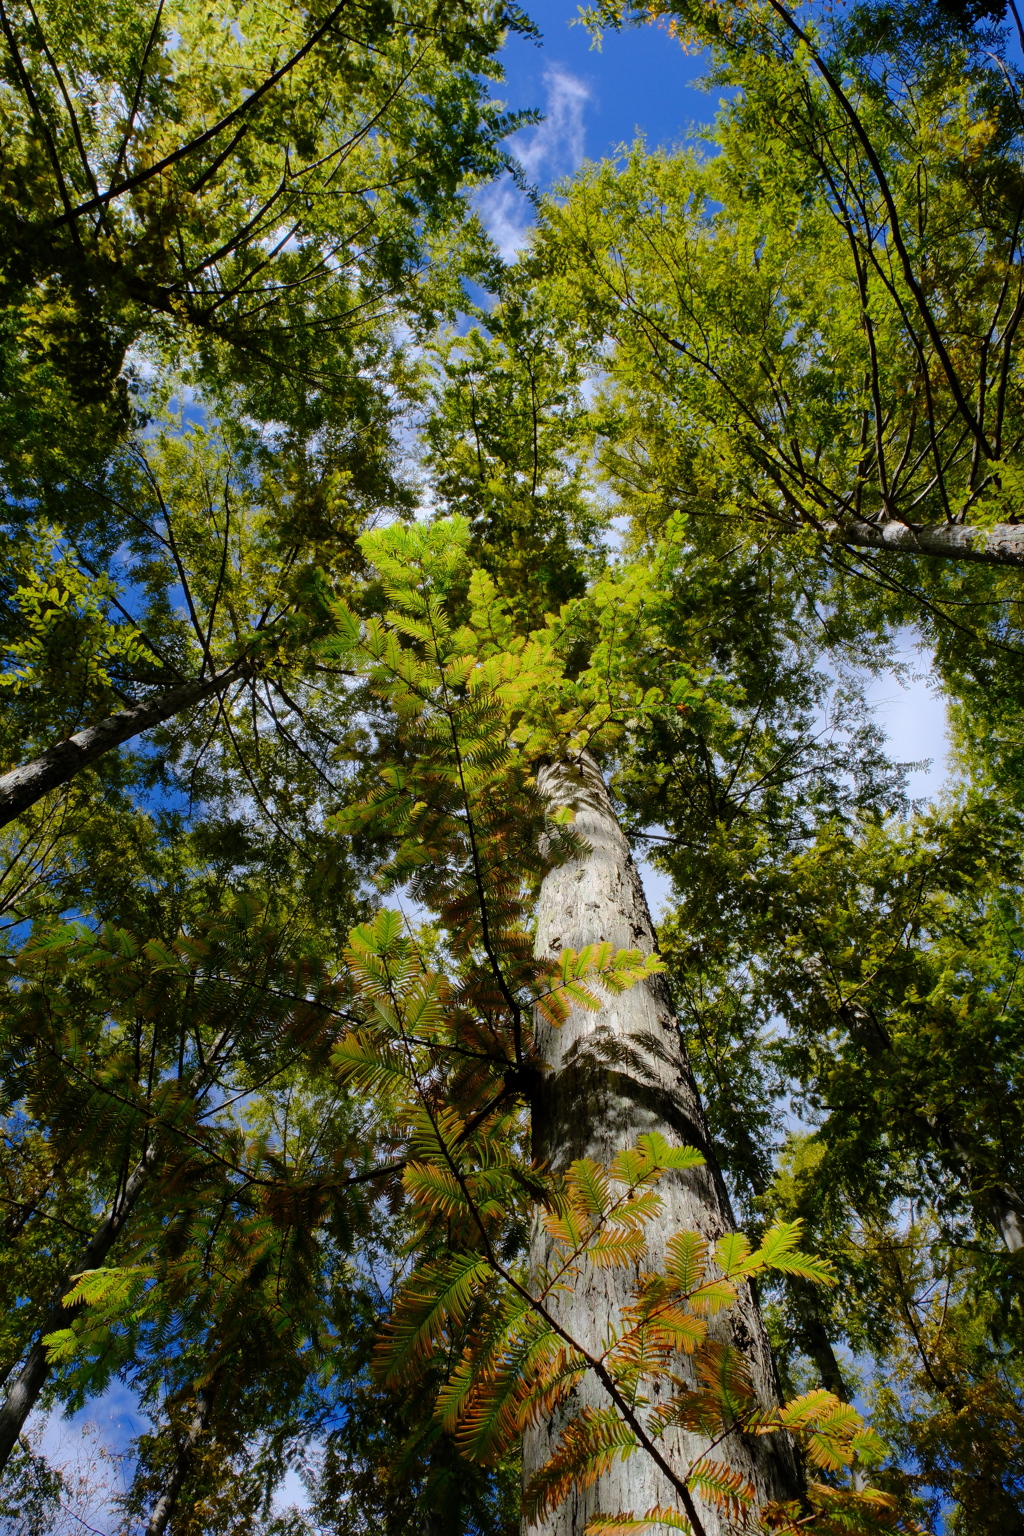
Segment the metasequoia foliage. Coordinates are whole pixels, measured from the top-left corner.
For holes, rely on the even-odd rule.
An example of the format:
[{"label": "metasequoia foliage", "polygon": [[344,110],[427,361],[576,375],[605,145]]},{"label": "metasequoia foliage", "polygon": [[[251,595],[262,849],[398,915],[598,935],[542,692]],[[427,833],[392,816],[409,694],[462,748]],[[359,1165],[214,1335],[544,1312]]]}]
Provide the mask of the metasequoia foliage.
[{"label": "metasequoia foliage", "polygon": [[[828,1269],[797,1250],[798,1224],[775,1224],[755,1252],[739,1233],[721,1238],[712,1255],[697,1233],[678,1233],[669,1241],[664,1274],[645,1272],[645,1225],[658,1211],[657,1181],[669,1171],[702,1163],[701,1154],[648,1135],[605,1170],[589,1159],[578,1159],[561,1179],[517,1159],[508,1123],[479,1113],[468,1122],[449,1103],[433,1103],[429,1071],[407,1046],[431,1033],[438,1039],[440,987],[420,966],[413,944],[400,936],[396,914],[384,914],[358,934],[353,970],[375,1017],[376,1051],[365,1030],[338,1054],[346,1072],[385,1074],[409,1127],[409,1155],[403,1179],[421,1224],[424,1255],[400,1291],[376,1364],[381,1382],[400,1389],[416,1383],[436,1360],[457,1361],[437,1399],[437,1416],[466,1454],[485,1462],[498,1460],[529,1423],[571,1402],[573,1389],[586,1371],[596,1371],[610,1399],[607,1412],[588,1409],[567,1418],[556,1453],[525,1490],[527,1516],[543,1513],[598,1476],[613,1456],[655,1455],[679,1493],[681,1509],[600,1517],[588,1530],[642,1529],[668,1523],[699,1533],[694,1494],[728,1508],[750,1506],[754,1490],[710,1454],[683,1468],[671,1464],[671,1428],[682,1425],[715,1441],[737,1427],[759,1435],[785,1430],[801,1439],[813,1464],[833,1473],[882,1449],[853,1409],[821,1390],[773,1411],[757,1410],[739,1352],[707,1336],[707,1319],[736,1300],[736,1286],[769,1269],[829,1283]],[[550,1297],[575,1283],[587,1265],[637,1268],[634,1302],[600,1356],[589,1354],[552,1315]],[[810,1484],[805,1505],[766,1508],[759,1516],[770,1530],[875,1530],[898,1524],[888,1496]],[[509,1249],[509,1236],[529,1199],[540,1199],[553,1246],[550,1264],[530,1287]],[[699,1389],[679,1375],[678,1353],[692,1356]]]},{"label": "metasequoia foliage", "polygon": [[[490,578],[466,561],[466,523],[453,519],[426,529],[401,528],[363,540],[392,606],[360,626],[340,609],[335,614],[336,637],[322,647],[365,675],[373,691],[386,701],[393,724],[379,786],[331,820],[335,830],[354,833],[370,852],[379,843],[386,853],[376,877],[382,889],[402,883],[440,919],[451,954],[467,969],[459,988],[478,987],[487,1023],[469,1017],[463,1067],[468,1093],[493,1089],[493,1070],[515,1074],[515,1092],[528,1087],[530,1013],[538,1005],[557,1023],[573,1002],[596,1008],[588,977],[608,988],[636,978],[657,962],[599,945],[551,964],[534,960],[527,919],[534,892],[544,869],[576,847],[568,807],[549,821],[532,773],[538,757],[581,750],[596,740],[614,740],[627,720],[673,707],[658,688],[638,689],[625,683],[623,661],[632,622],[640,627],[642,606],[623,622],[620,590],[604,594],[588,669],[568,678],[563,654],[577,638],[571,623],[518,637]],[[685,674],[675,692],[702,704],[698,681]],[[456,624],[449,615],[455,602],[469,608],[469,623]]]},{"label": "metasequoia foliage", "polygon": [[[367,1013],[367,1026],[342,1039],[335,1058],[346,1077],[388,1089],[390,1116],[408,1135],[404,1183],[419,1219],[423,1256],[401,1290],[378,1354],[377,1371],[384,1384],[407,1390],[438,1361],[457,1361],[438,1397],[437,1416],[465,1453],[485,1462],[498,1460],[532,1420],[565,1404],[584,1371],[595,1370],[611,1398],[607,1414],[587,1410],[567,1422],[557,1453],[526,1490],[527,1509],[539,1514],[597,1476],[610,1458],[639,1452],[660,1457],[679,1492],[682,1509],[596,1521],[591,1529],[643,1529],[673,1520],[679,1529],[700,1531],[692,1494],[732,1508],[751,1504],[752,1489],[709,1454],[685,1468],[671,1468],[666,1433],[679,1424],[715,1440],[738,1426],[755,1433],[789,1432],[805,1442],[811,1462],[831,1473],[882,1449],[853,1409],[821,1390],[773,1412],[755,1409],[739,1352],[706,1337],[707,1319],[736,1299],[736,1285],[770,1269],[828,1283],[828,1269],[797,1251],[798,1224],[775,1225],[755,1252],[739,1233],[720,1239],[712,1256],[698,1234],[678,1233],[669,1244],[665,1274],[644,1273],[644,1227],[659,1207],[655,1185],[668,1171],[701,1163],[701,1154],[648,1136],[605,1171],[588,1159],[578,1160],[564,1178],[555,1178],[516,1155],[516,1119],[493,1106],[466,1118],[437,1094],[438,1062],[466,1047],[451,1028],[472,1000],[424,969],[414,942],[402,934],[399,914],[385,913],[354,934],[349,963]],[[556,1289],[572,1286],[584,1265],[638,1267],[634,1301],[602,1355],[593,1358],[554,1320],[547,1302]],[[876,1530],[899,1524],[887,1495],[810,1485],[805,1506],[767,1508],[760,1514],[767,1529]],[[515,1257],[516,1230],[537,1198],[554,1243],[552,1263],[531,1290]],[[621,953],[614,972],[605,956],[561,956],[561,975],[585,976],[605,960],[601,983],[619,985],[640,957]],[[674,1358],[680,1350],[693,1357],[700,1390],[680,1376]],[[573,1000],[600,1006],[591,989],[572,985]],[[652,1406],[656,1382],[674,1389]]]},{"label": "metasequoia foliage", "polygon": [[[78,1264],[63,1238],[60,1258],[41,1273],[42,1287],[19,1309],[16,1347],[26,1351],[0,1414],[5,1437],[15,1437],[54,1366],[61,1371],[60,1393],[79,1399],[101,1388],[116,1369],[142,1370],[150,1348],[160,1357],[171,1340],[208,1339],[200,1372],[216,1372],[223,1358],[242,1364],[259,1336],[264,1364],[306,1356],[311,1370],[332,1330],[323,1316],[322,1230],[344,1245],[348,1218],[339,1209],[338,1192],[378,1178],[336,1092],[331,1135],[302,1126],[306,1073],[322,1064],[347,992],[303,941],[262,920],[257,904],[240,899],[169,943],[144,942],[110,925],[94,934],[77,924],[40,936],[11,963],[3,1010],[5,1069],[12,1135],[20,1121],[43,1136],[54,1170],[25,1215],[46,1247],[71,1213],[78,1217]],[[87,1196],[92,1208],[67,1203],[65,1187]],[[274,1098],[284,1093],[283,1129]],[[174,1350],[180,1368],[189,1357],[180,1345]]]},{"label": "metasequoia foliage", "polygon": [[[327,583],[343,581],[361,561],[354,534],[375,505],[374,475],[363,464],[362,486],[356,483],[347,446],[327,437],[314,447],[294,442],[276,452],[273,477],[259,463],[255,443],[224,422],[182,430],[181,421],[167,417],[111,460],[93,493],[102,508],[99,526],[88,530],[32,524],[30,545],[15,536],[0,540],[0,683],[10,700],[0,758],[20,765],[0,776],[0,822],[6,823],[63,788],[93,760],[158,725],[180,750],[188,740],[218,734],[245,759],[238,704],[292,745],[294,738],[282,717],[299,711],[312,641],[328,629]],[[386,456],[389,440],[384,423],[377,451]],[[214,698],[212,717],[200,707]],[[184,609],[170,595],[179,590]]]},{"label": "metasequoia foliage", "polygon": [[315,415],[313,378],[359,396],[342,381],[361,334],[375,329],[376,307],[411,293],[424,237],[450,224],[466,174],[492,174],[505,164],[499,141],[513,124],[487,97],[484,82],[507,27],[523,26],[516,12],[488,5],[378,4],[354,0],[281,12],[256,0],[237,9],[232,27],[209,5],[176,0],[150,7],[6,4],[0,48],[4,103],[3,300],[0,341],[6,358],[4,422],[12,479],[60,459],[69,439],[86,461],[126,426],[131,415],[123,358],[134,342],[158,352],[191,351],[208,380],[244,375],[281,397],[285,378],[290,410]]},{"label": "metasequoia foliage", "polygon": [[[669,1246],[669,1270],[647,1274],[644,1226],[658,1208],[657,1181],[703,1159],[650,1135],[607,1170],[584,1158],[559,1178],[524,1158],[521,1102],[543,1068],[529,1026],[534,1008],[557,1028],[573,1005],[599,1011],[603,997],[661,969],[659,959],[601,944],[537,960],[523,922],[531,876],[574,851],[572,832],[556,809],[541,853],[537,835],[543,821],[529,767],[538,755],[615,725],[614,689],[597,687],[596,667],[577,691],[564,681],[551,638],[514,641],[487,579],[467,573],[438,528],[392,533],[372,547],[393,607],[346,642],[398,716],[397,766],[383,769],[385,784],[338,821],[364,836],[384,821],[392,833],[380,883],[403,882],[438,916],[441,930],[406,935],[400,912],[385,912],[353,931],[346,958],[364,1022],[337,1043],[333,1060],[346,1081],[375,1096],[397,1155],[418,1227],[416,1266],[400,1291],[376,1363],[381,1382],[403,1390],[443,1372],[436,1417],[466,1453],[484,1462],[499,1460],[534,1418],[564,1408],[583,1372],[595,1370],[608,1395],[608,1410],[569,1417],[558,1449],[527,1489],[527,1509],[537,1515],[594,1479],[615,1455],[653,1455],[679,1495],[677,1510],[610,1514],[601,1529],[641,1529],[669,1522],[699,1534],[697,1497],[736,1511],[751,1504],[754,1490],[713,1456],[713,1442],[738,1427],[760,1434],[787,1432],[806,1443],[809,1458],[831,1474],[879,1448],[854,1411],[824,1391],[777,1411],[757,1408],[738,1352],[706,1334],[706,1319],[735,1300],[736,1286],[769,1269],[827,1282],[827,1269],[796,1251],[797,1226],[775,1226],[755,1253],[737,1233],[721,1239],[712,1255],[696,1233],[678,1233]],[[636,1267],[637,1284],[614,1337],[597,1357],[571,1337],[546,1303],[587,1265]],[[879,1529],[899,1523],[887,1495],[813,1484],[801,1504],[760,1511],[761,1524],[780,1529]],[[554,1258],[532,1287],[520,1257],[529,1208],[539,1201],[554,1244]],[[672,1427],[704,1433],[711,1449],[688,1467],[672,1464]],[[453,628],[445,607],[459,586],[471,596],[473,625]],[[679,1352],[692,1356],[697,1390],[678,1371]],[[673,1389],[654,1406],[654,1384]]]},{"label": "metasequoia foliage", "polygon": [[[740,8],[699,0],[668,0],[643,8],[609,2],[593,12],[612,25],[661,17],[675,35],[710,49],[721,82],[740,87],[717,128],[725,153],[703,165],[691,157],[633,156],[621,179],[610,165],[590,174],[565,215],[552,207],[550,225],[574,250],[571,281],[584,277],[598,323],[621,341],[627,376],[642,355],[648,379],[633,375],[638,394],[674,402],[673,430],[719,484],[718,505],[792,531],[804,528],[856,545],[1019,564],[1022,549],[1015,531],[1021,412],[1017,361],[1023,304],[1016,62],[995,34],[976,34],[938,6],[915,28],[906,9],[874,19],[821,6],[799,16],[781,0]],[[626,209],[639,196],[635,221]],[[589,198],[601,182],[600,206]]]},{"label": "metasequoia foliage", "polygon": [[[2,810],[13,817],[39,802],[63,829],[67,796],[51,794],[93,758],[168,720],[165,738],[237,741],[236,704],[281,726],[292,707],[263,687],[312,566],[332,572],[351,550],[351,509],[409,509],[411,497],[395,467],[392,422],[411,379],[389,325],[396,313],[449,306],[475,238],[462,236],[465,184],[505,169],[501,138],[521,120],[489,100],[487,83],[508,30],[532,30],[515,6],[348,0],[287,11],[248,0],[226,21],[214,7],[186,0],[109,6],[6,3],[0,25],[2,179],[0,257],[0,492],[10,560],[0,576],[4,665],[13,677],[0,761],[30,769]],[[159,448],[150,428],[173,400],[243,446],[229,471],[208,456],[189,486],[171,486],[147,457],[155,446],[166,470],[205,434],[175,421]],[[206,712],[201,706],[211,674],[242,659],[241,686]],[[270,467],[267,517],[252,516],[252,465]],[[140,698],[166,707],[133,722],[120,706]],[[43,559],[37,519],[61,545],[58,559]],[[254,790],[256,746],[237,766]],[[65,739],[90,724],[109,728],[85,743]],[[270,578],[253,604],[252,573]],[[38,762],[38,754],[57,746],[59,761]]]}]

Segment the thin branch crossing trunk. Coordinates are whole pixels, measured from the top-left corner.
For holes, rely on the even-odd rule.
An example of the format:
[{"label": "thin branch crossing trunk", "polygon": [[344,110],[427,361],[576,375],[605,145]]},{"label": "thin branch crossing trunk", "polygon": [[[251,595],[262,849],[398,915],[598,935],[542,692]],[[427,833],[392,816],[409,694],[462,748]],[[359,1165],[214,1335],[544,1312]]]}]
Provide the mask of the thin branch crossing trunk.
[{"label": "thin branch crossing trunk", "polygon": [[[727,1193],[710,1144],[699,1097],[685,1057],[665,978],[657,976],[608,1001],[598,1015],[576,1008],[560,1030],[537,1018],[538,1054],[548,1066],[534,1101],[534,1152],[558,1170],[583,1155],[605,1163],[644,1133],[660,1131],[671,1143],[696,1145],[708,1159],[704,1168],[667,1175],[660,1186],[664,1209],[649,1230],[654,1264],[669,1235],[680,1229],[697,1230],[712,1242],[735,1227]],[[585,856],[552,870],[543,881],[538,908],[536,952],[540,957],[602,941],[650,953],[655,947],[653,927],[641,883],[598,766],[585,753],[579,761],[542,768],[538,786],[550,805],[575,807],[575,827],[591,849]],[[677,1495],[650,1458],[639,1451],[624,1462],[618,1461],[589,1488],[572,1495],[559,1509],[529,1529],[530,1536],[580,1536],[595,1513],[643,1512],[656,1505],[678,1505]],[[630,1301],[632,1276],[626,1270],[599,1270],[555,1303],[560,1318],[585,1348],[599,1354],[622,1305]],[[733,1433],[713,1453],[751,1481],[760,1501],[795,1497],[801,1484],[791,1445],[777,1436],[758,1439]],[[776,1377],[755,1297],[747,1287],[735,1308],[721,1319],[721,1335],[743,1352],[757,1398],[767,1407],[777,1401]],[[558,1443],[561,1420],[557,1417],[528,1432],[524,1440],[524,1475],[528,1478],[546,1462]],[[698,1436],[679,1431],[667,1433],[661,1444],[681,1473],[708,1447]],[[705,1536],[724,1536],[733,1527],[727,1516],[710,1505],[700,1504]],[[573,1407],[606,1405],[601,1384],[588,1374]],[[533,1232],[531,1258],[535,1270],[547,1261],[549,1240],[539,1221]]]},{"label": "thin branch crossing trunk", "polygon": [[10,1389],[0,1411],[0,1476],[3,1471],[50,1372],[50,1363],[43,1337],[71,1325],[85,1305],[80,1302],[65,1307],[62,1298],[74,1276],[102,1266],[123,1229],[147,1181],[159,1155],[158,1143],[154,1142],[140,1160],[126,1182],[119,1199],[112,1205],[76,1264],[63,1279],[60,1288],[61,1294],[47,1316],[19,1374]]},{"label": "thin branch crossing trunk", "polygon": [[110,716],[51,747],[34,759],[0,776],[0,827],[5,826],[37,802],[50,791],[68,782],[82,769],[110,750],[210,697],[251,673],[252,661],[240,660],[206,678],[187,682]]}]

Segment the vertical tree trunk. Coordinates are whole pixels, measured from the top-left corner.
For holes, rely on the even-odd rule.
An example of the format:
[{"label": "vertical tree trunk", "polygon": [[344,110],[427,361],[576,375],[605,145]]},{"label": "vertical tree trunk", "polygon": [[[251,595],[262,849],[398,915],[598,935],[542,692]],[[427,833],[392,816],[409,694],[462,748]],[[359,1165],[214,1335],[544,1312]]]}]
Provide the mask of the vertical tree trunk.
[{"label": "vertical tree trunk", "polygon": [[65,1275],[60,1284],[60,1292],[6,1397],[0,1409],[0,1476],[4,1470],[28,1417],[35,1405],[50,1372],[49,1353],[42,1340],[47,1335],[70,1326],[83,1309],[85,1303],[77,1302],[65,1307],[62,1299],[75,1276],[89,1270],[102,1267],[116,1240],[124,1228],[157,1160],[159,1146],[154,1142],[129,1177],[119,1198],[104,1217],[76,1265]]},{"label": "vertical tree trunk", "polygon": [[213,1404],[215,1387],[212,1383],[198,1392],[196,1412],[185,1434],[178,1447],[164,1486],[152,1512],[146,1531],[146,1536],[163,1536],[175,1508],[179,1493],[192,1464],[195,1449],[208,1423]]},{"label": "vertical tree trunk", "polygon": [[[604,1162],[645,1132],[659,1131],[672,1142],[698,1146],[708,1160],[704,1169],[668,1174],[662,1182],[663,1212],[649,1230],[654,1264],[668,1237],[678,1229],[697,1230],[712,1242],[735,1226],[727,1193],[709,1141],[700,1101],[684,1054],[665,979],[658,976],[609,1001],[598,1015],[577,1008],[559,1030],[537,1020],[539,1056],[549,1066],[534,1102],[534,1152],[559,1170],[581,1155]],[[573,805],[576,829],[591,848],[585,856],[552,870],[543,881],[538,908],[536,954],[547,955],[601,941],[650,953],[655,946],[653,927],[641,883],[598,766],[585,753],[578,763],[548,765],[538,776],[540,791],[552,806]],[[655,1505],[679,1505],[670,1484],[642,1451],[617,1463],[591,1487],[575,1494],[539,1525],[529,1526],[530,1536],[580,1536],[594,1513],[644,1512]],[[800,1484],[792,1446],[775,1436],[758,1440],[734,1433],[713,1452],[752,1482],[760,1500],[794,1497]],[[559,1315],[581,1342],[597,1352],[631,1290],[631,1272],[617,1269],[592,1274],[585,1285],[558,1299]],[[742,1350],[758,1398],[767,1405],[777,1400],[775,1373],[755,1297],[748,1286],[731,1313],[721,1320],[720,1334]],[[524,1474],[527,1478],[545,1463],[560,1438],[558,1418],[528,1433],[524,1442]],[[677,1431],[662,1442],[681,1471],[707,1448],[700,1437]],[[698,1501],[705,1536],[724,1536],[734,1523],[712,1506]],[[605,1401],[601,1385],[589,1376],[579,1387],[576,1407]],[[538,1222],[533,1235],[531,1259],[535,1269],[547,1259],[547,1236]]]}]

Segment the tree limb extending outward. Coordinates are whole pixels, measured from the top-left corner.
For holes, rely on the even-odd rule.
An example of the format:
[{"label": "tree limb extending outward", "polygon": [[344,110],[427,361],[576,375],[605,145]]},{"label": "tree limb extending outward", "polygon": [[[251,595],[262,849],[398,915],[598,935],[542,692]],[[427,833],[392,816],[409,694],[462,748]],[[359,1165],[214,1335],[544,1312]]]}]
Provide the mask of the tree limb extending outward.
[{"label": "tree limb extending outward", "polygon": [[242,659],[208,677],[189,681],[117,713],[49,748],[36,758],[0,776],[0,827],[5,826],[50,791],[69,781],[80,770],[105,753],[251,674],[254,665],[250,659]]},{"label": "tree limb extending outward", "polygon": [[74,207],[67,207],[65,212],[52,222],[57,225],[74,220],[101,207],[170,168],[174,164],[211,141],[252,112],[259,102],[321,42],[348,6],[350,0],[340,0],[300,48],[296,51],[232,110],[206,130],[154,163],[144,166],[132,175],[112,184],[106,192],[100,193]]},{"label": "tree limb extending outward", "polygon": [[915,527],[896,521],[877,524],[853,520],[826,525],[832,540],[849,546],[1003,565],[1024,566],[1024,525],[1000,524],[987,528],[950,523]]},{"label": "tree limb extending outward", "polygon": [[[31,1348],[20,1372],[9,1389],[6,1400],[0,1407],[0,1472],[5,1467],[29,1414],[35,1405],[50,1370],[48,1350],[43,1340],[50,1333],[69,1327],[85,1306],[80,1300],[66,1304],[60,1294],[48,1313],[39,1335]],[[126,1182],[118,1198],[104,1216],[77,1264],[65,1279],[65,1286],[73,1276],[103,1266],[114,1244],[124,1227],[147,1181],[159,1155],[159,1143],[153,1141]]]}]

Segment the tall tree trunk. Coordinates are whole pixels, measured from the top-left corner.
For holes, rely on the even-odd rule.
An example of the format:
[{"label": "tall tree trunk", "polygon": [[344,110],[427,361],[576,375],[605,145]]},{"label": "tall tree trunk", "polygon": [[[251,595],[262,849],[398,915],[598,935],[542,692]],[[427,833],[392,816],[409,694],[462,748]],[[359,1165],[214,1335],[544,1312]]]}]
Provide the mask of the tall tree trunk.
[{"label": "tall tree trunk", "polygon": [[895,520],[877,524],[850,519],[828,525],[828,531],[833,541],[856,547],[999,565],[1024,566],[1024,525],[1000,524],[987,528],[948,523],[915,527]]},{"label": "tall tree trunk", "polygon": [[77,772],[110,750],[215,694],[251,673],[252,661],[241,660],[206,678],[187,682],[117,713],[53,746],[34,759],[0,776],[0,828],[28,809],[50,791],[70,781]]},{"label": "tall tree trunk", "polygon": [[41,1337],[70,1326],[83,1307],[83,1302],[65,1306],[62,1299],[75,1275],[102,1266],[126,1223],[147,1181],[158,1156],[158,1145],[154,1142],[130,1175],[119,1198],[104,1217],[78,1262],[62,1279],[58,1299],[48,1314],[19,1374],[11,1386],[0,1410],[0,1476],[4,1470],[25,1423],[36,1402],[50,1372],[48,1353]]},{"label": "tall tree trunk", "polygon": [[[537,1018],[538,1053],[548,1067],[534,1101],[534,1151],[558,1170],[584,1155],[605,1163],[645,1132],[659,1131],[672,1142],[696,1145],[707,1159],[705,1168],[667,1175],[661,1185],[663,1212],[649,1230],[654,1264],[668,1237],[678,1229],[698,1230],[711,1242],[736,1226],[663,978],[658,976],[609,1001],[598,1015],[576,1008],[560,1030]],[[549,765],[538,776],[540,791],[552,806],[573,805],[576,829],[590,846],[587,855],[552,870],[544,879],[538,907],[536,953],[543,956],[601,941],[650,953],[655,947],[653,927],[641,883],[598,766],[585,753],[577,763]],[[532,1536],[579,1536],[595,1512],[641,1514],[654,1505],[679,1505],[671,1486],[643,1451],[611,1469],[530,1530]],[[630,1272],[615,1269],[599,1272],[556,1302],[560,1317],[579,1341],[596,1352],[630,1294]],[[801,1483],[791,1445],[777,1437],[757,1439],[733,1434],[713,1452],[752,1482],[760,1499],[795,1497]],[[778,1400],[775,1373],[754,1293],[748,1286],[731,1313],[721,1320],[720,1335],[742,1350],[758,1399],[766,1405]],[[524,1475],[528,1477],[546,1462],[558,1441],[561,1423],[557,1418],[530,1431],[524,1439]],[[699,1437],[678,1431],[661,1442],[681,1471],[707,1447]],[[733,1526],[724,1514],[698,1500],[706,1536],[723,1536]],[[604,1402],[601,1385],[589,1375],[579,1387],[575,1407]],[[533,1233],[531,1259],[535,1268],[547,1261],[548,1239],[539,1221]]]},{"label": "tall tree trunk", "polygon": [[[1016,1189],[1006,1179],[990,1183],[978,1170],[976,1157],[955,1130],[947,1113],[923,1107],[920,1103],[914,1108],[933,1133],[937,1145],[946,1155],[969,1190],[977,1189],[979,1182],[989,1185],[984,1203],[996,1232],[1008,1251],[1014,1254],[1024,1249],[1024,1201]],[[871,1009],[855,999],[848,999],[833,1010],[866,1054],[876,1060],[885,1055],[890,1056],[897,1067],[902,1066],[888,1028]]]},{"label": "tall tree trunk", "polygon": [[196,1412],[177,1450],[162,1491],[154,1507],[146,1529],[146,1536],[163,1536],[175,1507],[183,1483],[192,1463],[195,1448],[208,1423],[213,1404],[215,1387],[212,1383],[198,1392]]}]

